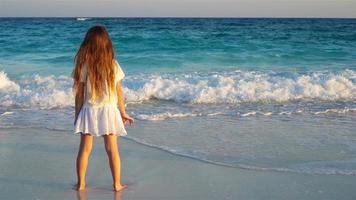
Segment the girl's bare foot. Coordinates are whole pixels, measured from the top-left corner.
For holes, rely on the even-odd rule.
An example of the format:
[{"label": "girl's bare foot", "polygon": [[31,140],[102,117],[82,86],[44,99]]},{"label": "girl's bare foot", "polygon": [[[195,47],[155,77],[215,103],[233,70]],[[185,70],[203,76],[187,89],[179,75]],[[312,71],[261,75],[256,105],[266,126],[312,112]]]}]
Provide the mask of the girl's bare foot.
[{"label": "girl's bare foot", "polygon": [[85,184],[79,184],[79,182],[76,186],[76,190],[78,191],[85,190]]},{"label": "girl's bare foot", "polygon": [[118,192],[123,190],[127,188],[129,186],[125,185],[117,184],[118,185],[114,184],[113,186],[115,191]]}]

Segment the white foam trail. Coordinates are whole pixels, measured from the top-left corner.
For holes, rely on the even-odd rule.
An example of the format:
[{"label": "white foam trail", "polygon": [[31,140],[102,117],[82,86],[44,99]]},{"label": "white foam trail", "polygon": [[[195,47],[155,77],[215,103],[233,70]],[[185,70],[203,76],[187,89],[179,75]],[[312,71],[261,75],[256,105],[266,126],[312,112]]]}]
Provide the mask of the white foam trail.
[{"label": "white foam trail", "polygon": [[[184,113],[176,112],[178,113],[170,112],[163,112],[163,113],[141,114],[137,114],[133,113],[133,117],[140,120],[151,121],[161,121],[171,119],[181,118],[196,117],[212,116],[221,115],[225,115],[234,116],[236,115],[232,113],[229,114],[221,112],[209,113],[192,113],[186,112],[188,113]],[[356,108],[347,108],[343,109],[328,109],[320,111],[314,112],[306,112],[301,110],[297,110],[293,112],[291,111],[272,112],[268,112],[252,111],[240,114],[236,114],[238,116],[242,117],[263,116],[289,115],[298,114],[310,114],[321,115],[331,113],[345,114],[347,113],[356,112]]]},{"label": "white foam trail", "polygon": [[149,114],[143,114],[135,115],[134,117],[137,119],[141,120],[156,121],[160,121],[169,119],[182,118],[192,117],[207,116],[213,116],[220,115],[224,114],[219,112],[215,113],[206,113],[208,114],[200,113],[177,113],[163,112],[165,113]]},{"label": "white foam trail", "polygon": [[314,112],[315,115],[326,114],[331,113],[344,114],[350,112],[356,112],[356,108],[345,108],[343,109],[327,109],[322,111]]},{"label": "white foam trail", "polygon": [[265,116],[270,116],[274,114],[271,112],[267,112],[265,113],[261,113]]},{"label": "white foam trail", "polygon": [[244,117],[251,116],[258,114],[257,113],[256,111],[252,111],[252,112],[245,113],[240,116]]},{"label": "white foam trail", "polygon": [[[182,149],[175,149],[165,146],[152,144],[140,139],[128,135],[123,137],[124,138],[135,142],[142,145],[159,149],[172,154],[189,158],[208,163],[221,166],[228,167],[245,169],[249,170],[264,171],[268,171],[283,172],[303,174],[320,175],[333,175],[356,176],[356,170],[350,169],[338,169],[330,167],[326,167],[322,165],[318,166],[315,168],[311,165],[309,163],[295,166],[291,166],[291,168],[275,167],[264,167],[242,164],[244,163],[236,164],[231,164],[223,162],[215,161],[207,158],[204,155],[200,156],[198,151],[196,154],[193,152],[187,152]],[[350,161],[344,161],[344,163],[352,163],[353,165],[356,163],[355,159]],[[333,162],[339,162],[338,160]]]},{"label": "white foam trail", "polygon": [[[209,113],[195,113],[197,112],[192,113],[186,112],[188,113],[172,112],[164,112],[162,113],[140,114],[135,114],[133,113],[134,118],[141,120],[150,121],[161,121],[165,120],[178,118],[197,117],[209,116],[224,115],[229,115],[226,113],[221,112]],[[303,113],[307,114],[311,114],[320,115],[331,113],[344,114],[352,112],[356,112],[356,108],[345,108],[343,109],[328,109],[320,111],[314,112],[308,111],[310,112],[306,112],[302,110],[290,111],[272,112],[250,111],[245,113],[239,114],[238,112],[237,116],[243,117],[260,116],[265,116],[286,115],[303,114]],[[231,113],[230,112],[230,116],[235,116],[235,114]]]},{"label": "white foam trail", "polygon": [[177,118],[194,117],[198,116],[201,114],[189,113],[170,113],[166,112],[168,113],[163,113],[147,115],[148,114],[141,114],[134,117],[141,120],[158,121],[169,119]]},{"label": "white foam trail", "polygon": [[12,115],[14,112],[5,112],[0,115],[1,116]]},{"label": "white foam trail", "polygon": [[303,113],[303,110],[297,110],[296,113],[298,114]]},{"label": "white foam trail", "polygon": [[280,115],[291,115],[293,113],[291,112],[283,111],[278,114]]},{"label": "white foam trail", "polygon": [[270,116],[274,114],[273,112],[266,112],[254,111],[250,111],[252,112],[248,112],[240,115],[242,117],[255,116],[257,115]]}]

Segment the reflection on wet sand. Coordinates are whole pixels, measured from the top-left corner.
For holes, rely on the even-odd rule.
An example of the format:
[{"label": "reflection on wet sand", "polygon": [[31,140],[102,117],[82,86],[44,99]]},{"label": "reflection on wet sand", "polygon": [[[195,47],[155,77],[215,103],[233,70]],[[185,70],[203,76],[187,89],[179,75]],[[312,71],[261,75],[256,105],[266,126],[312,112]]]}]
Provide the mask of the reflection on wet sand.
[{"label": "reflection on wet sand", "polygon": [[[87,197],[87,191],[83,190],[84,191],[77,191],[77,199],[80,200],[85,200],[89,199]],[[123,192],[113,192],[113,200],[121,200],[121,193]]]}]

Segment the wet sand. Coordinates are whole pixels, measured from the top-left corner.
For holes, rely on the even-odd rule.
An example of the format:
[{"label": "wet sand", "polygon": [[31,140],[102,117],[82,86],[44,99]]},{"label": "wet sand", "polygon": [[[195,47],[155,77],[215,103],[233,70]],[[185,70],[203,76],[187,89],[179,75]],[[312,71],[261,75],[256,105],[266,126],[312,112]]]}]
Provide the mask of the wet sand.
[{"label": "wet sand", "polygon": [[96,138],[93,151],[90,160],[87,177],[87,191],[79,193],[71,189],[76,182],[75,169],[75,160],[79,141],[79,137],[59,131],[51,131],[44,129],[0,129],[0,199],[128,199],[250,199],[356,199],[356,182],[354,176],[323,175],[311,175],[265,171],[248,170],[219,166],[171,154],[161,150],[145,146],[125,138],[119,140],[122,159],[122,182],[130,187],[121,193],[113,192],[109,167],[103,145],[103,138]]}]

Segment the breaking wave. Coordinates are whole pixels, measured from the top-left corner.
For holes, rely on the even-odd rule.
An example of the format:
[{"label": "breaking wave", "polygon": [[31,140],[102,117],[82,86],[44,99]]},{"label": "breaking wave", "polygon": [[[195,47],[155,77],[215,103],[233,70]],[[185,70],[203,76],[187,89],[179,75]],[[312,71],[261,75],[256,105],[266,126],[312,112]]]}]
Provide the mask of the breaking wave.
[{"label": "breaking wave", "polygon": [[181,103],[214,104],[229,103],[233,104],[247,102],[261,102],[265,103],[272,102],[282,102],[313,99],[328,101],[341,101],[356,100],[356,72],[350,70],[346,70],[339,74],[325,73],[314,73],[307,75],[299,75],[293,77],[280,75],[275,73],[269,73],[237,71],[229,73],[217,73],[204,75],[198,74],[187,74],[171,76],[155,76],[135,82],[136,78],[129,80],[127,85],[130,89],[126,88],[126,95],[129,101],[140,102],[151,99],[167,100]]},{"label": "breaking wave", "polygon": [[[352,70],[346,70],[336,74],[328,72],[316,72],[308,74],[280,74],[273,72],[268,73],[251,71],[236,71],[232,72],[203,74],[195,73],[187,74],[141,75],[128,77],[124,82],[124,89],[127,103],[143,103],[153,99],[171,101],[176,103],[201,104],[237,104],[249,102],[262,103],[300,101],[306,100],[335,101],[352,101],[356,100],[356,72]],[[0,74],[0,105],[4,107],[37,107],[43,109],[48,109],[68,107],[74,105],[74,99],[71,88],[72,82],[71,78],[66,76],[41,76],[37,75],[29,77],[22,77],[17,80],[10,80],[3,70]]]}]

